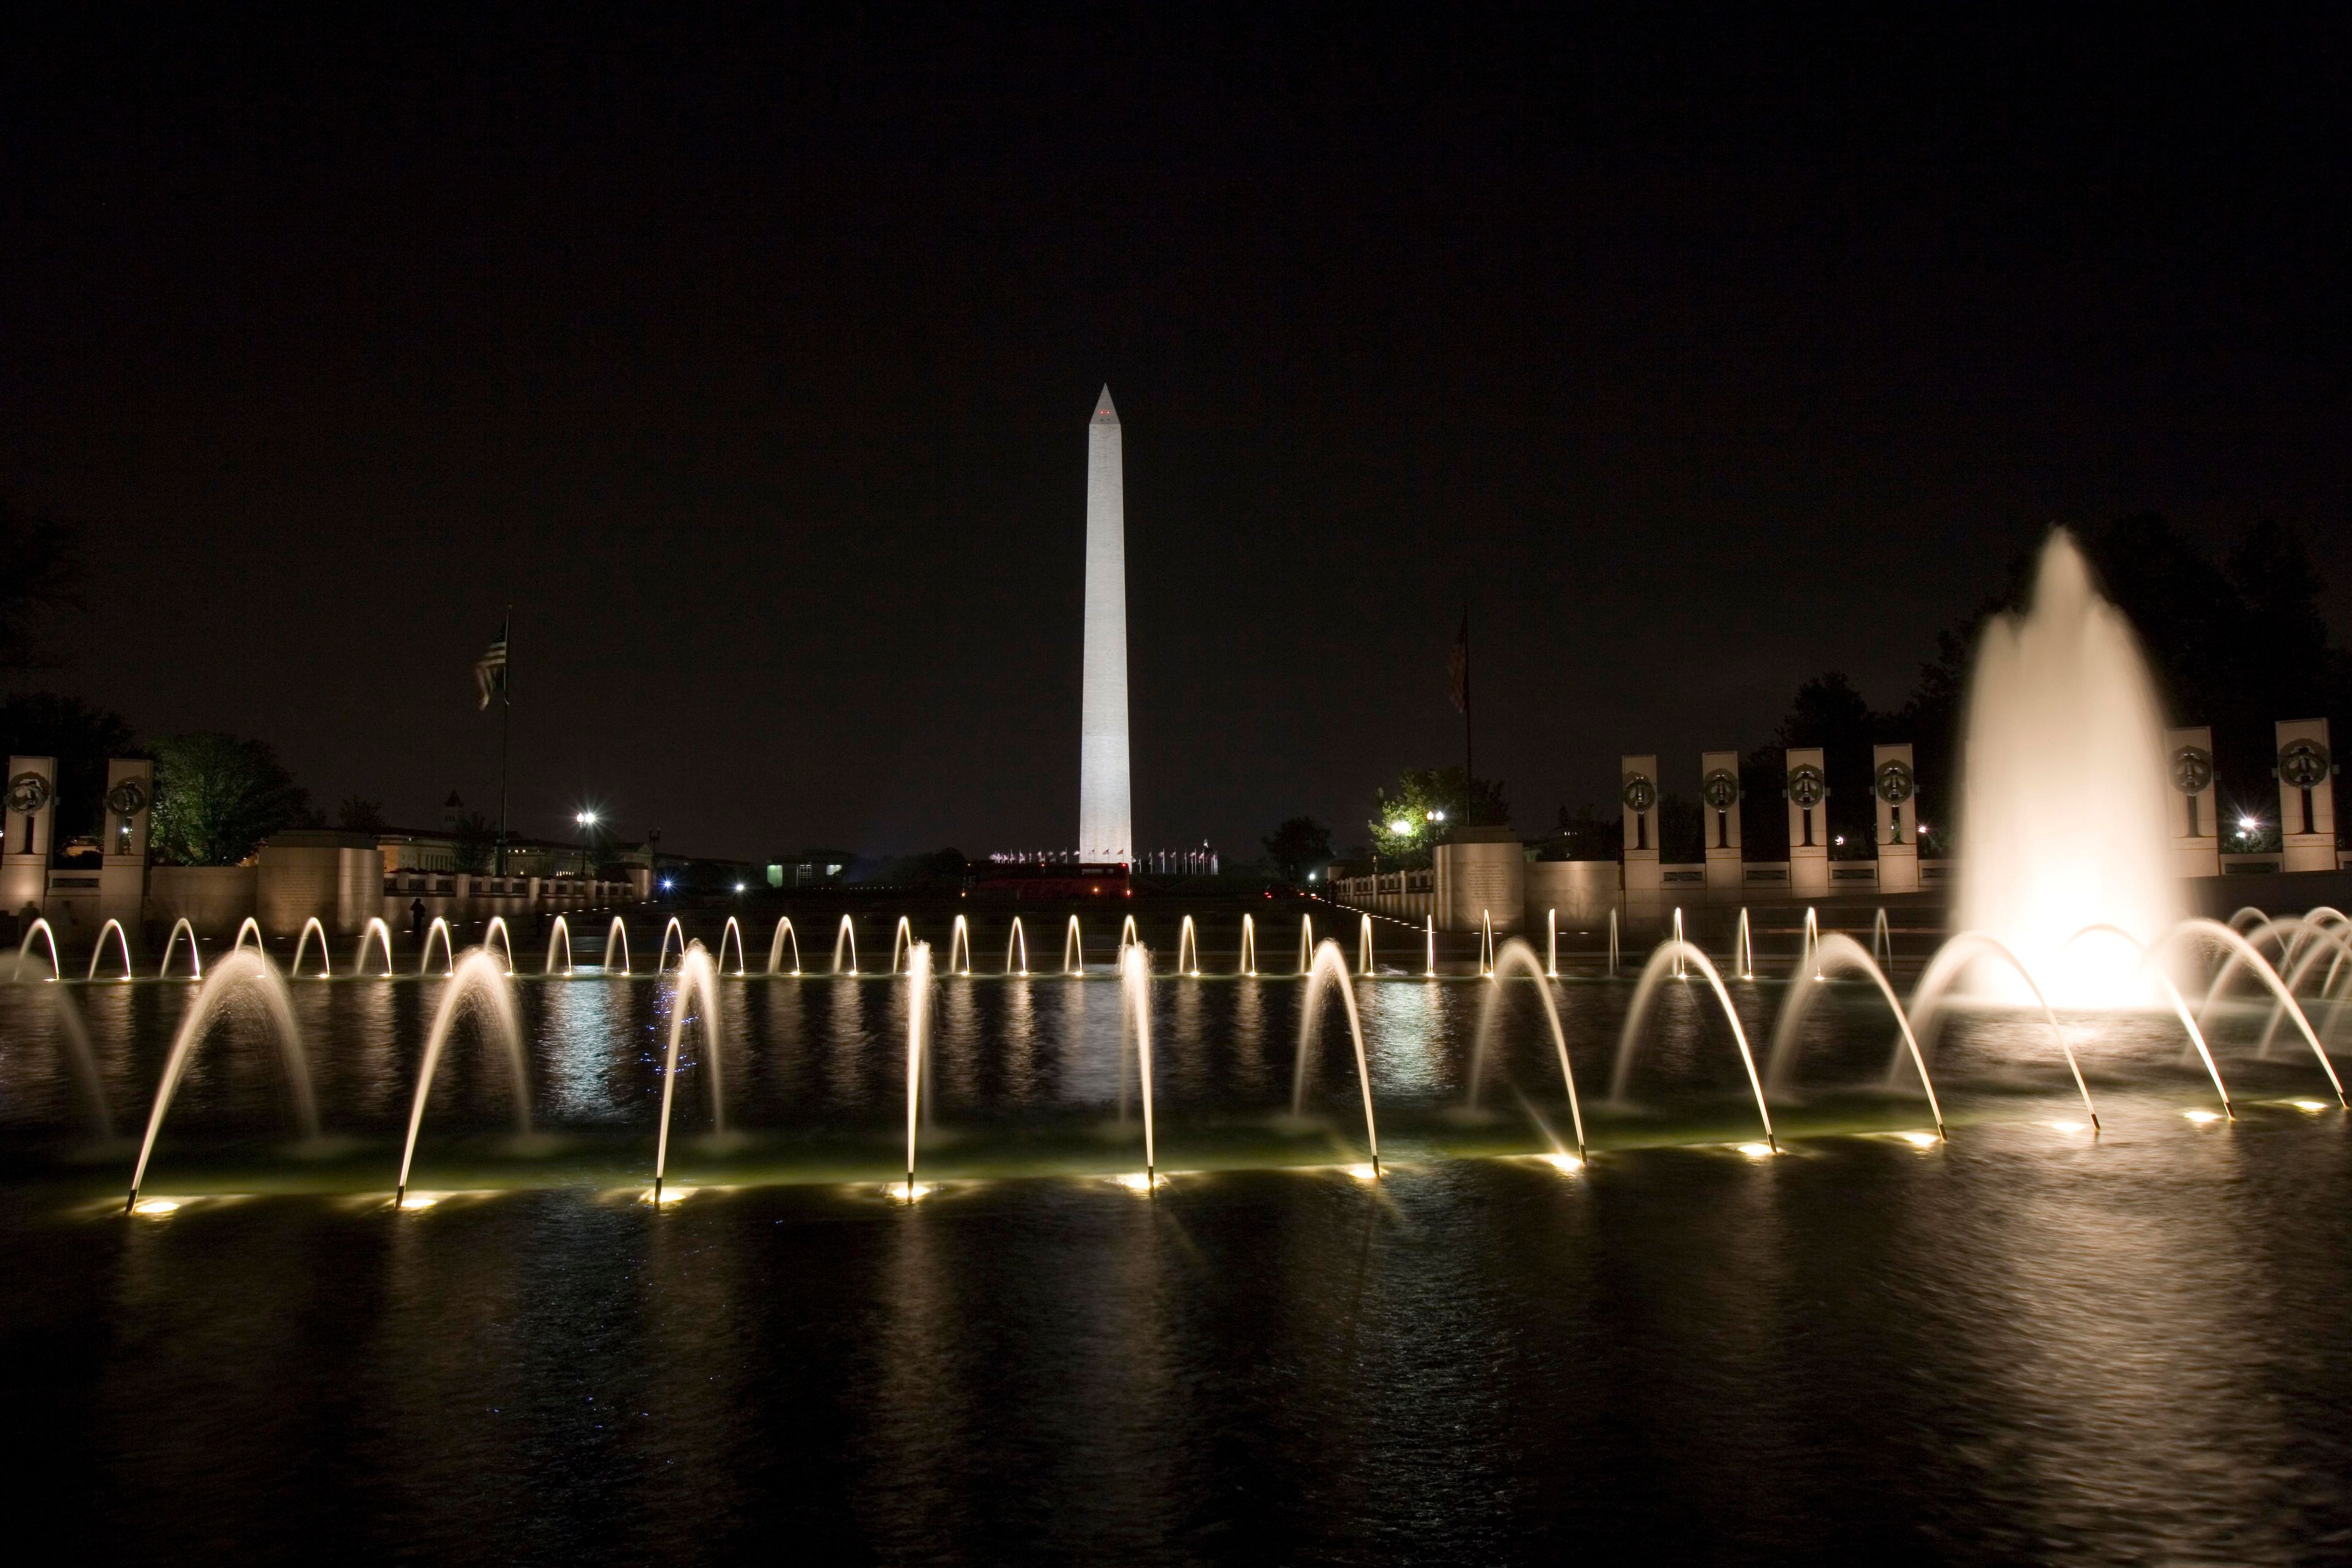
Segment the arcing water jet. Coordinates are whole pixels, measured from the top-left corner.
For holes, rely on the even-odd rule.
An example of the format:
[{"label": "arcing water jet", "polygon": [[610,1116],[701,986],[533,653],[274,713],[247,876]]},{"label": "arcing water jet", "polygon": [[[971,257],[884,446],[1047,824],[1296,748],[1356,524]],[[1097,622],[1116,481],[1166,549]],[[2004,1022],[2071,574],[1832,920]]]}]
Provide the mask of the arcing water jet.
[{"label": "arcing water jet", "polygon": [[240,948],[221,959],[200,986],[175,1037],[164,1067],[132,1177],[125,1213],[134,1212],[157,1138],[190,1058],[215,1019],[234,1004],[249,997],[259,1000],[261,1016],[278,1048],[299,1132],[306,1141],[317,1139],[319,1124],[308,1068],[284,981],[258,948],[249,952]]},{"label": "arcing water jet", "polygon": [[530,1131],[529,1082],[520,1025],[512,994],[510,967],[483,946],[473,948],[451,967],[451,984],[443,989],[420,1063],[395,1193],[395,1207],[404,1205],[415,1152],[425,1110],[441,1058],[457,1021],[470,1016],[501,1049],[507,1063],[519,1133]]},{"label": "arcing water jet", "polygon": [[715,1131],[725,1131],[719,1003],[716,983],[717,964],[698,941],[689,944],[683,952],[670,1009],[653,1198],[657,1206],[662,1200],[672,1108],[681,1042],[690,1006],[698,1005],[709,1095]]},{"label": "arcing water jet", "polygon": [[1535,984],[1554,1044],[1575,1131],[1578,1158],[1582,1161],[1588,1153],[1580,1108],[1559,1012],[1548,980],[1537,964],[1531,947],[1517,938],[1507,941],[1497,957],[1495,985],[1485,987],[1465,1104],[1469,1110],[1477,1110],[1497,1004],[1504,993],[1500,982],[1511,973],[1522,973]]},{"label": "arcing water jet", "polygon": [[1369,1066],[1359,1012],[1349,980],[1346,957],[1337,942],[1325,941],[1316,950],[1309,963],[1307,994],[1301,1006],[1301,1028],[1294,1071],[1293,1118],[1302,1115],[1307,1064],[1322,999],[1327,991],[1335,992],[1341,1000],[1355,1055],[1371,1169],[1375,1178],[1379,1173],[1379,1152]]}]

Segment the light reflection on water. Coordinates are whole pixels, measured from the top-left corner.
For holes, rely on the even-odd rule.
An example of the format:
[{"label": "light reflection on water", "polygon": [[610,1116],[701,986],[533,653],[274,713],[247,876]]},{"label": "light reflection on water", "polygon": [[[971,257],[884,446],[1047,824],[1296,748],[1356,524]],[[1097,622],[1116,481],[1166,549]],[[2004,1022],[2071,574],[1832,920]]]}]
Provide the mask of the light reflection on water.
[{"label": "light reflection on water", "polygon": [[[71,1217],[38,1202],[0,1205],[0,1328],[45,1350],[16,1371],[20,1412],[46,1433],[16,1479],[84,1521],[98,1559],[162,1553],[195,1521],[249,1553],[610,1562],[726,1559],[791,1543],[812,1559],[1557,1561],[1568,1547],[1665,1561],[2313,1561],[2352,1537],[2352,1354],[2331,1330],[2352,1238],[2352,1147],[2343,1118],[2279,1111],[2206,1131],[2126,1094],[2105,1141],[2063,1140],[2032,1118],[1980,1123],[1926,1152],[1886,1140],[1826,1140],[1762,1163],[1700,1148],[1613,1154],[1578,1173],[1478,1160],[1403,1168],[1368,1189],[1325,1172],[1181,1177],[1149,1202],[1099,1181],[951,1184],[911,1209],[828,1189],[705,1193],[668,1212],[577,1190],[515,1193],[397,1217],[312,1197],[198,1205],[161,1222]],[[591,1004],[651,1011],[647,985]]]},{"label": "light reflection on water", "polygon": [[[1147,1199],[1094,1175],[942,1183],[917,1205],[886,1203],[877,1184],[706,1189],[658,1215],[644,1204],[667,987],[646,977],[521,984],[538,1122],[614,1149],[607,1166],[393,1215],[377,1194],[203,1200],[152,1220],[80,1200],[116,1171],[85,1160],[72,1082],[54,1052],[61,999],[81,1006],[119,1126],[135,1123],[193,986],[0,986],[1,1335],[13,1346],[21,1494],[80,1524],[94,1559],[171,1558],[195,1531],[252,1555],[502,1561],[908,1560],[1549,1562],[1581,1552],[1655,1561],[2313,1561],[2352,1551],[2352,1349],[2335,1330],[2352,1253],[2352,1121],[2263,1102],[2315,1089],[2309,1059],[2253,1060],[2261,1013],[2235,1013],[2219,1037],[2244,1120],[2192,1129],[2179,1115],[2210,1097],[2168,1017],[2067,1018],[2110,1131],[2099,1141],[2051,1130],[2081,1109],[2039,1015],[1960,1016],[1931,1058],[1957,1122],[1948,1144],[1820,1136],[1763,1161],[1713,1148],[1612,1149],[1574,1173],[1515,1161],[1406,1159],[1373,1187],[1326,1170],[1178,1175]],[[1093,1166],[1117,1167],[1138,1137],[1117,1130],[1118,992],[1103,977],[944,980],[936,1014],[942,1147],[1017,1147],[1033,1130],[1077,1126]],[[730,1125],[870,1142],[887,1164],[903,1098],[904,985],[881,978],[723,983]],[[1155,983],[1163,1164],[1287,1105],[1301,986],[1289,976]],[[440,981],[294,985],[329,1131],[380,1142],[400,1127]],[[1666,986],[1613,1131],[1752,1138],[1731,1038],[1696,986]],[[1462,1093],[1484,983],[1359,984],[1382,1116],[1425,1134]],[[270,1054],[226,1036],[191,1071],[163,1154],[200,1172],[210,1144],[259,1170],[289,1168]],[[1838,986],[1809,1018],[1789,1113],[1863,1100],[1873,1126],[1916,1127],[1916,1093],[1885,1088],[1895,1031],[1874,995]],[[467,1034],[436,1088],[423,1165],[452,1173],[508,1121],[503,1075]],[[1559,1075],[1529,984],[1506,986],[1496,1071],[1562,1126]],[[1587,1104],[1605,1088],[1629,986],[1568,982],[1555,991]],[[1328,1160],[1358,1159],[1354,1068],[1335,1008],[1320,1032],[1309,1103],[1328,1111]],[[1769,1039],[1779,986],[1732,985],[1750,1038]],[[698,1043],[681,1062],[680,1129],[708,1125]]]}]

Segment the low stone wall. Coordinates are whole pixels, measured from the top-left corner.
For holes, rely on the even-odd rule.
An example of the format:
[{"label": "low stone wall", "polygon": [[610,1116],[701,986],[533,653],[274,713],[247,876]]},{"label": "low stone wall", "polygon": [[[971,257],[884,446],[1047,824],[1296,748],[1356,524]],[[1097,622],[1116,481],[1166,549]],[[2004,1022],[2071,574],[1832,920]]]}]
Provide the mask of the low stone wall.
[{"label": "low stone wall", "polygon": [[1331,898],[1344,905],[1419,925],[1433,913],[1434,871],[1427,868],[1335,879],[1330,885]]},{"label": "low stone wall", "polygon": [[1612,910],[1620,908],[1620,870],[1616,861],[1536,861],[1526,865],[1525,921],[1529,929],[1540,932],[1549,910],[1562,929],[1604,925]]},{"label": "low stone wall", "polygon": [[356,934],[376,911],[383,872],[382,854],[371,837],[321,831],[298,831],[278,835],[265,845],[258,857],[256,918],[266,932],[299,931],[309,919],[317,918],[331,933]]},{"label": "low stone wall", "polygon": [[454,926],[501,916],[513,928],[541,913],[574,915],[585,911],[613,910],[651,897],[650,874],[625,881],[505,877],[457,872],[428,872],[405,869],[380,877],[379,912],[394,930],[405,930],[415,918],[415,905],[424,905],[424,920],[446,919]]},{"label": "low stone wall", "polygon": [[149,870],[146,906],[149,919],[168,927],[180,919],[186,919],[199,936],[232,938],[244,920],[257,913],[257,868],[254,867],[192,867],[155,866]]}]

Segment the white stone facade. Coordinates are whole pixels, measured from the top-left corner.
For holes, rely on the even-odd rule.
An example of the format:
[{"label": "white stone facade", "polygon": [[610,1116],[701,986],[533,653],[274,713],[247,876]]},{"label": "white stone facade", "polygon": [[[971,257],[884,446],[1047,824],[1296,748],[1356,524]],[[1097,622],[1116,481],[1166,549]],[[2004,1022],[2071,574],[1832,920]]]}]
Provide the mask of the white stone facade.
[{"label": "white stone facade", "polygon": [[1128,863],[1133,859],[1125,609],[1123,463],[1120,424],[1106,384],[1089,425],[1080,795],[1079,859],[1087,864]]}]

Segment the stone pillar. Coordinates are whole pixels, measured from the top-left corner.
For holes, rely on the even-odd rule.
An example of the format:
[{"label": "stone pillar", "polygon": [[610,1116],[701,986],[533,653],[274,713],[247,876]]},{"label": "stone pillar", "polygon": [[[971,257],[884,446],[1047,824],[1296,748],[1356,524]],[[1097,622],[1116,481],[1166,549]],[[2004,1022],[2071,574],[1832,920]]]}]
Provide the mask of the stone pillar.
[{"label": "stone pillar", "polygon": [[256,916],[266,932],[283,935],[299,933],[307,921],[315,917],[329,934],[355,935],[382,907],[383,877],[380,847],[370,837],[332,830],[289,829],[273,836],[260,847],[255,885]]},{"label": "stone pillar", "polygon": [[1829,833],[1826,816],[1827,789],[1824,751],[1820,748],[1789,748],[1786,754],[1790,856],[1790,888],[1793,897],[1809,900],[1825,897],[1829,889]]},{"label": "stone pillar", "polygon": [[1657,767],[1654,754],[1621,758],[1621,802],[1623,812],[1622,872],[1627,921],[1632,925],[1654,928],[1663,916],[1663,879],[1659,845]]},{"label": "stone pillar", "polygon": [[1703,752],[1701,795],[1705,840],[1706,885],[1709,902],[1737,902],[1742,889],[1741,816],[1738,753],[1735,752]]},{"label": "stone pillar", "polygon": [[1481,930],[1482,917],[1490,919],[1497,936],[1519,930],[1525,900],[1526,855],[1515,831],[1508,828],[1457,828],[1432,853],[1437,894],[1436,924],[1448,931]]},{"label": "stone pillar", "polygon": [[1920,889],[1913,746],[1908,743],[1874,745],[1873,765],[1878,890],[1883,893],[1912,893]]},{"label": "stone pillar", "polygon": [[153,795],[152,762],[142,759],[110,759],[101,833],[103,851],[100,888],[100,920],[118,920],[135,942],[142,930],[147,884],[148,843]]},{"label": "stone pillar", "polygon": [[2182,877],[2219,877],[2221,826],[2218,819],[2210,728],[2207,726],[2167,730],[2164,742],[2172,795],[2170,840],[2175,871]]},{"label": "stone pillar", "polygon": [[0,820],[5,839],[0,839],[0,912],[19,916],[28,922],[40,915],[46,905],[55,804],[57,764],[54,757],[10,757],[6,778],[5,819]]},{"label": "stone pillar", "polygon": [[2283,871],[2335,870],[2338,866],[2334,819],[2334,776],[2336,771],[2329,747],[2328,721],[2324,718],[2276,722],[2277,763],[2274,771],[2280,788]]}]

